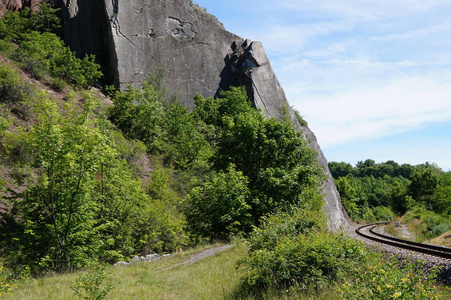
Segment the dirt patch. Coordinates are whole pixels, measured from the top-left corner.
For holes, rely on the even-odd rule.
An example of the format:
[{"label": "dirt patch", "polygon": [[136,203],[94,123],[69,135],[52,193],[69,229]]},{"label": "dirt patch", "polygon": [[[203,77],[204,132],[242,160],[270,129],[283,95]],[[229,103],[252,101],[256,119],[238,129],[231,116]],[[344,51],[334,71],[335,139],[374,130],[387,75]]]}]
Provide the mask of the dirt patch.
[{"label": "dirt patch", "polygon": [[211,248],[202,251],[194,255],[189,259],[164,269],[162,270],[168,270],[178,266],[196,263],[197,262],[208,257],[213,256],[218,253],[222,252],[234,246],[234,244],[230,244],[232,245],[228,245]]}]

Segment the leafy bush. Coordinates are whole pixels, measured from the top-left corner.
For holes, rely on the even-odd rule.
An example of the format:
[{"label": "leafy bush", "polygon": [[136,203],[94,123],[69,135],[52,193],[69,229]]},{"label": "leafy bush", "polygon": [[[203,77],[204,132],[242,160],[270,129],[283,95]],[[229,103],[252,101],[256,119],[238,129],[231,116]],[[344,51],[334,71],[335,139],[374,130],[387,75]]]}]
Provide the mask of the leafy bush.
[{"label": "leafy bush", "polygon": [[138,89],[130,85],[126,91],[118,91],[110,88],[109,94],[114,104],[109,113],[110,120],[122,131],[125,136],[132,139],[137,139],[143,142],[146,146],[149,152],[155,154],[160,152],[163,142],[165,111],[164,106],[158,100],[159,94],[150,83],[143,83],[142,89]]},{"label": "leafy bush", "polygon": [[[8,265],[15,268],[25,265],[30,266],[34,274],[49,271],[63,271],[76,269],[92,261],[100,260],[109,262],[127,257],[137,253],[173,251],[185,243],[184,220],[177,208],[179,200],[172,202],[175,198],[166,198],[167,187],[162,183],[152,185],[152,198],[146,194],[139,179],[134,177],[130,168],[120,152],[121,146],[114,144],[118,139],[111,131],[112,126],[106,122],[104,118],[96,116],[98,102],[87,92],[80,100],[68,99],[63,113],[58,105],[44,93],[37,103],[39,117],[29,130],[15,133],[9,131],[8,136],[24,145],[22,163],[32,170],[33,176],[23,192],[12,195],[14,207],[2,215],[0,249],[3,256],[7,257]],[[7,148],[5,152],[11,152],[12,145]]]},{"label": "leafy bush", "polygon": [[303,234],[309,234],[318,231],[322,231],[326,226],[326,218],[319,212],[304,210],[294,206],[289,212],[279,212],[267,217],[262,217],[262,224],[257,228],[255,228],[249,238],[249,247],[250,251],[256,251],[262,249],[275,249],[281,237],[291,237]]},{"label": "leafy bush", "polygon": [[203,237],[209,237],[213,239],[220,239],[227,238],[230,234],[240,232],[248,232],[252,223],[252,219],[250,213],[250,192],[247,186],[247,178],[232,165],[230,165],[226,172],[220,172],[214,176],[202,186],[194,188],[188,195],[186,199],[185,210],[186,217],[191,230],[196,235]]},{"label": "leafy bush", "polygon": [[366,265],[358,268],[352,276],[348,276],[339,290],[345,299],[359,300],[372,299],[421,299],[425,300],[434,299],[440,299],[445,296],[445,292],[435,286],[434,280],[436,277],[437,269],[425,277],[421,269],[421,263],[411,263],[405,262],[401,264],[393,258],[387,263],[386,259],[379,258],[371,261],[371,266]]},{"label": "leafy bush", "polygon": [[20,74],[9,65],[1,61],[0,66],[0,103],[13,104],[21,101],[26,98],[28,89],[26,87]]},{"label": "leafy bush", "polygon": [[32,75],[38,79],[45,77],[45,75],[49,75],[60,78],[70,83],[83,87],[94,84],[102,75],[100,71],[100,66],[95,63],[95,57],[92,55],[87,55],[82,59],[77,58],[73,52],[67,47],[61,39],[54,34],[48,32],[40,33],[36,31],[31,32],[23,35],[20,42],[20,48],[16,55],[17,59],[21,62],[25,69],[29,71]]},{"label": "leafy bush", "polygon": [[12,283],[10,282],[12,281],[8,280],[7,276],[4,276],[3,264],[0,263],[0,297],[5,296],[11,295],[12,291],[16,288],[16,285]]},{"label": "leafy bush", "polygon": [[53,9],[49,3],[45,2],[38,4],[36,11],[32,12],[30,8],[26,7],[19,11],[15,11],[7,10],[4,16],[0,20],[0,39],[5,39],[5,40],[18,42],[21,38],[23,34],[28,33],[32,30],[36,30],[42,32],[50,32],[56,29],[60,28],[60,24],[61,20],[56,15],[60,9]]},{"label": "leafy bush", "polygon": [[380,206],[373,208],[373,210],[372,211],[377,221],[388,221],[392,220],[395,216],[391,209],[387,207],[381,206]]},{"label": "leafy bush", "polygon": [[407,212],[404,218],[404,223],[408,223],[414,230],[419,240],[429,239],[434,238],[442,234],[447,231],[451,228],[451,221],[448,216],[444,216],[436,213],[436,212],[428,210],[422,205],[417,205]]},{"label": "leafy bush", "polygon": [[298,110],[294,110],[295,115],[297,120],[301,126],[306,127],[308,126],[308,122],[304,120],[305,119],[301,116],[299,111]]},{"label": "leafy bush", "polygon": [[109,278],[104,266],[98,265],[94,265],[86,270],[84,274],[78,274],[75,285],[71,287],[78,299],[93,300],[100,300],[105,299],[108,293],[113,289],[113,285],[110,278]]},{"label": "leafy bush", "polygon": [[317,289],[332,285],[346,273],[365,259],[366,253],[362,244],[342,235],[335,235],[320,231],[316,228],[324,226],[316,220],[313,214],[299,210],[292,215],[285,214],[268,217],[263,223],[261,229],[257,229],[253,232],[249,241],[249,255],[240,261],[240,265],[247,271],[242,280],[239,293],[244,294],[260,294],[272,289],[294,290]]}]

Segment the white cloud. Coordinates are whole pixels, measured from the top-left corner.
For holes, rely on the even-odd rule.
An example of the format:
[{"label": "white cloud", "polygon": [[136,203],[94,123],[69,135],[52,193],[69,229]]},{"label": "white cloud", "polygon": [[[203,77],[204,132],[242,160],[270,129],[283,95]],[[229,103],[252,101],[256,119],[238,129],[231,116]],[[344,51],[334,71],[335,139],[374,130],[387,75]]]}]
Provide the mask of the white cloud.
[{"label": "white cloud", "polygon": [[406,31],[400,34],[391,34],[384,36],[374,36],[369,40],[376,41],[389,42],[394,40],[409,39],[422,37],[436,33],[442,31],[446,31],[448,34],[451,29],[451,22],[447,22],[442,24],[424,28],[416,29],[417,30]]},{"label": "white cloud", "polygon": [[408,78],[395,81],[386,86],[368,90],[358,89],[354,92],[337,95],[330,97],[318,97],[314,99],[301,101],[295,105],[305,117],[316,134],[321,144],[326,147],[346,143],[357,140],[369,140],[412,130],[428,123],[446,121],[451,120],[451,83],[444,84],[422,78]]}]

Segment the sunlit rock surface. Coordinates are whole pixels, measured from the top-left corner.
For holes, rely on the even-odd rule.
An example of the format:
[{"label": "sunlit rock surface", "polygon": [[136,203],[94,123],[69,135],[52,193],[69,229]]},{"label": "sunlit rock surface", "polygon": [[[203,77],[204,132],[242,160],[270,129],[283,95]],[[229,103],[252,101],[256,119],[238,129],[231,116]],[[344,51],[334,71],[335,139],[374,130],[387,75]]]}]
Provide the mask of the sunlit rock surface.
[{"label": "sunlit rock surface", "polygon": [[[172,93],[176,93],[181,103],[190,109],[194,107],[193,96],[198,93],[205,97],[214,97],[222,89],[226,89],[231,85],[245,85],[249,96],[253,102],[255,107],[263,110],[271,117],[280,117],[280,107],[290,107],[280,83],[275,75],[261,43],[243,39],[225,30],[222,24],[213,16],[189,0],[130,0],[126,1],[82,0],[61,0],[63,9],[65,38],[71,48],[80,54],[89,53],[96,54],[107,76],[107,81],[121,88],[131,85],[139,86],[148,74],[161,67],[167,69],[167,84]],[[325,203],[324,208],[329,217],[329,229],[336,230],[349,225],[343,210],[339,196],[327,166],[327,161],[320,148],[313,133],[306,127],[301,127],[291,111],[293,121],[298,130],[302,130],[311,147],[318,152],[318,158],[328,178],[323,188]]]}]

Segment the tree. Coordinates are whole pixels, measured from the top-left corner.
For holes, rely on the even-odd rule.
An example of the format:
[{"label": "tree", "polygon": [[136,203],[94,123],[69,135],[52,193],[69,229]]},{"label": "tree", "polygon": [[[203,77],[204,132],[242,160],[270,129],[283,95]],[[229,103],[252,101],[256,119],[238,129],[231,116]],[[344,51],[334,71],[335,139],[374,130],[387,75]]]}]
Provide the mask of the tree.
[{"label": "tree", "polygon": [[50,101],[44,93],[41,97],[41,112],[37,123],[26,137],[29,147],[35,158],[33,164],[38,172],[37,182],[23,193],[23,200],[15,203],[22,215],[18,224],[23,228],[23,234],[19,237],[23,259],[29,263],[34,264],[36,271],[47,268],[60,271],[80,266],[91,257],[95,257],[99,246],[96,236],[96,212],[99,204],[89,196],[94,187],[98,172],[104,162],[113,158],[116,154],[109,141],[102,133],[92,117],[93,109],[93,102],[85,98],[86,106],[82,109],[70,103],[67,104],[68,116],[64,116],[59,113],[56,104]]},{"label": "tree", "polygon": [[7,10],[4,16],[0,20],[0,38],[17,42],[21,40],[23,34],[27,34],[33,30],[41,32],[51,32],[61,27],[60,25],[61,21],[57,15],[59,8],[53,9],[50,4],[44,2],[37,5],[37,10],[33,12],[28,6],[19,11],[15,11]]},{"label": "tree", "polygon": [[40,33],[36,31],[23,34],[20,43],[20,48],[17,54],[18,59],[22,62],[22,65],[38,79],[42,78],[46,75],[50,75],[55,77],[59,77],[67,82],[83,87],[94,84],[102,75],[99,65],[95,63],[95,57],[92,55],[87,55],[82,59],[77,58],[74,53],[64,43],[59,37],[52,33],[48,32]]},{"label": "tree", "polygon": [[185,213],[192,232],[201,237],[209,237],[213,239],[223,239],[228,237],[231,233],[244,232],[249,232],[252,224],[252,217],[250,213],[251,207],[249,204],[251,201],[251,196],[250,191],[247,186],[248,180],[241,172],[236,170],[234,165],[230,165],[225,172],[220,172],[214,176],[202,186],[194,188],[187,196],[185,208]]},{"label": "tree", "polygon": [[412,198],[417,201],[425,203],[429,209],[432,209],[433,195],[437,187],[439,182],[439,178],[437,174],[430,168],[425,169],[416,169],[411,177],[411,182],[409,186],[409,193]]},{"label": "tree", "polygon": [[349,181],[346,177],[339,177],[335,182],[341,198],[342,202],[343,205],[351,218],[352,219],[353,219],[357,218],[359,214],[359,210],[357,206],[357,198],[356,191],[352,186]]},{"label": "tree", "polygon": [[330,171],[333,177],[336,179],[347,176],[348,174],[352,174],[354,169],[351,164],[343,162],[337,163],[339,162],[329,162],[328,165]]},{"label": "tree", "polygon": [[149,152],[153,154],[159,153],[162,149],[164,130],[164,121],[166,117],[166,112],[162,103],[158,101],[159,95],[151,84],[144,82],[141,90],[129,85],[128,90],[122,91],[110,90],[109,95],[112,99],[114,104],[109,113],[110,120],[122,131],[125,136],[132,139],[137,139],[143,142],[147,147]]},{"label": "tree", "polygon": [[215,153],[212,157],[213,168],[219,172],[225,172],[231,164],[248,179],[248,185],[251,195],[247,202],[253,219],[252,224],[257,225],[261,217],[277,210],[286,210],[293,206],[300,206],[318,209],[321,202],[317,193],[319,184],[323,178],[323,174],[316,159],[316,153],[308,147],[307,143],[303,140],[300,133],[295,131],[292,123],[286,117],[280,121],[273,118],[267,118],[259,111],[252,108],[243,88],[232,88],[228,91],[222,93],[220,99],[204,99],[198,96],[196,101],[200,105],[194,109],[193,114],[202,121],[217,127],[218,132]]}]

